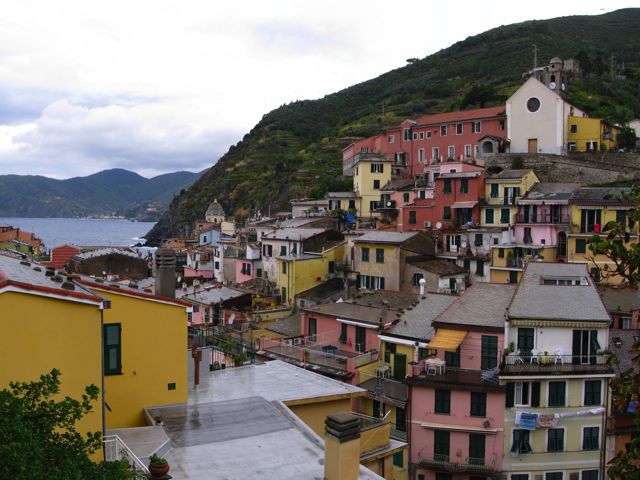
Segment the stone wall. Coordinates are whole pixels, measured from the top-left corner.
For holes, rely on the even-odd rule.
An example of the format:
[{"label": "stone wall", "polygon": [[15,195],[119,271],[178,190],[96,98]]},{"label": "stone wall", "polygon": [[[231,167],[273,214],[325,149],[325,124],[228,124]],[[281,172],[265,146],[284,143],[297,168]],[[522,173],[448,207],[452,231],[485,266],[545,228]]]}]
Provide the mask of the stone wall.
[{"label": "stone wall", "polygon": [[501,154],[486,158],[485,167],[498,166],[505,168],[511,168],[514,157],[522,158],[525,168],[533,168],[541,181],[550,182],[578,182],[586,184],[600,184],[633,179],[637,179],[640,185],[640,154],[634,153],[618,153],[601,152],[597,153],[573,153],[567,156],[561,156],[546,154],[533,155],[525,154]]}]

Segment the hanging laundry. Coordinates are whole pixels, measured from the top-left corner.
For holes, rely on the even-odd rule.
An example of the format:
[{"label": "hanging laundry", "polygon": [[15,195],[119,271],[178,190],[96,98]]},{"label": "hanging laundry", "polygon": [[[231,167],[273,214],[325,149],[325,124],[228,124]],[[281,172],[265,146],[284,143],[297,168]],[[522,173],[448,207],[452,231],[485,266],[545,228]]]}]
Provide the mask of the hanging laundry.
[{"label": "hanging laundry", "polygon": [[539,414],[537,421],[537,426],[541,428],[553,428],[557,427],[558,422],[557,417],[553,414]]},{"label": "hanging laundry", "polygon": [[537,424],[538,414],[532,413],[522,412],[520,419],[520,429],[533,430],[537,429]]}]

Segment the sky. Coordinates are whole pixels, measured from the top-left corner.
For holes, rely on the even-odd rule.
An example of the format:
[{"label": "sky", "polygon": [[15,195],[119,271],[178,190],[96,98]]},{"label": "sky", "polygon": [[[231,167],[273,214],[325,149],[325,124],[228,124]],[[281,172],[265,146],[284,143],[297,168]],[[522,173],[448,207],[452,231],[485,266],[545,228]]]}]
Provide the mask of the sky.
[{"label": "sky", "polygon": [[110,168],[125,168],[149,177],[177,170],[200,171],[213,165],[231,146],[239,141],[267,112],[295,100],[319,98],[406,64],[406,59],[425,57],[465,38],[502,25],[529,20],[581,14],[595,15],[634,6],[635,1],[613,0],[606,3],[580,0],[520,2],[490,0],[447,2],[405,0],[401,2],[346,0],[197,1],[129,0],[22,0],[5,4],[0,19],[0,174],[43,175],[55,178],[82,176]]}]

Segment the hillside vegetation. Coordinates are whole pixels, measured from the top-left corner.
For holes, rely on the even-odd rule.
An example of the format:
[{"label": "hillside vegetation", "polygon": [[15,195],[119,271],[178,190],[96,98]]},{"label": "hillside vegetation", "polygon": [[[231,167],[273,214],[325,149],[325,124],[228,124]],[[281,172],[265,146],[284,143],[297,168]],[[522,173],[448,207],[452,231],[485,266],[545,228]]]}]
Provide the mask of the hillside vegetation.
[{"label": "hillside vegetation", "polygon": [[189,187],[201,174],[183,171],[166,174],[148,179],[124,169],[110,169],[89,176],[58,180],[40,176],[0,175],[0,216],[15,217],[77,217],[118,215],[140,220],[156,220],[167,208],[173,197]]},{"label": "hillside vegetation", "polygon": [[[292,102],[269,113],[237,144],[232,146],[222,158],[183,194],[174,199],[167,213],[147,236],[149,242],[156,243],[169,236],[189,234],[193,221],[203,216],[208,204],[216,197],[229,214],[242,217],[258,211],[289,209],[288,199],[331,190],[350,189],[350,179],[341,178],[341,149],[354,140],[382,132],[384,127],[425,114],[500,104],[522,84],[522,74],[533,66],[533,44],[537,44],[539,66],[554,56],[580,59],[585,71],[582,81],[570,85],[570,100],[594,116],[601,116],[618,123],[640,116],[640,9],[625,9],[599,16],[574,16],[502,26],[466,39],[423,59],[413,60],[407,65],[320,99]],[[612,54],[614,58],[613,76],[610,69]]]}]

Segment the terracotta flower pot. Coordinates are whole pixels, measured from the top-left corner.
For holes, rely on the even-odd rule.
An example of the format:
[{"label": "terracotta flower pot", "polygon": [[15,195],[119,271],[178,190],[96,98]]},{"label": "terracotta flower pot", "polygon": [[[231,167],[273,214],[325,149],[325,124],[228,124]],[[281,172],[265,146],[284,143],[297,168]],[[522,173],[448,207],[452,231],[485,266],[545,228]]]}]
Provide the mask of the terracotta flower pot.
[{"label": "terracotta flower pot", "polygon": [[162,464],[155,464],[151,463],[153,464],[149,464],[149,471],[153,478],[160,478],[165,476],[169,472],[170,466],[168,463]]}]

